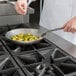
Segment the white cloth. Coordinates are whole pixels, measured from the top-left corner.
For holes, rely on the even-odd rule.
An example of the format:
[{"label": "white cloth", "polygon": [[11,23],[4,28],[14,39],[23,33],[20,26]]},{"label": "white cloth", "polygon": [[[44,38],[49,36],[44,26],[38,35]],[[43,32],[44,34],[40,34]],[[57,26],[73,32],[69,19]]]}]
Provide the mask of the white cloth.
[{"label": "white cloth", "polygon": [[[57,28],[62,26],[69,20],[73,17],[76,16],[76,0],[44,0],[44,4],[43,9],[41,15],[40,21],[40,25],[48,29],[50,29]],[[60,31],[58,31],[54,32],[54,33],[67,40],[76,45],[76,34],[69,33],[65,32],[62,30]]]}]

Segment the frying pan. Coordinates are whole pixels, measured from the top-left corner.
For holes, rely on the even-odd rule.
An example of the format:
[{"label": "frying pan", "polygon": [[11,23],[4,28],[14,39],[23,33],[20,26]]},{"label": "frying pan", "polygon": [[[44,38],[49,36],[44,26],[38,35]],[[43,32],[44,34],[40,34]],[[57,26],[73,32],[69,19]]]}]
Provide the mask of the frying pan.
[{"label": "frying pan", "polygon": [[[44,37],[48,31],[49,32],[50,32],[62,29],[63,28],[58,28],[50,30],[47,31],[43,33],[37,29],[33,29],[29,28],[31,29],[27,28],[29,29],[23,28],[19,28],[21,29],[16,29],[8,31],[5,35],[5,38],[8,39],[8,40],[18,44],[32,44],[40,42]],[[38,40],[30,41],[27,42],[21,41],[12,40],[11,37],[15,35],[20,34],[21,33],[25,34],[28,33],[32,33],[32,34],[40,37]]]}]

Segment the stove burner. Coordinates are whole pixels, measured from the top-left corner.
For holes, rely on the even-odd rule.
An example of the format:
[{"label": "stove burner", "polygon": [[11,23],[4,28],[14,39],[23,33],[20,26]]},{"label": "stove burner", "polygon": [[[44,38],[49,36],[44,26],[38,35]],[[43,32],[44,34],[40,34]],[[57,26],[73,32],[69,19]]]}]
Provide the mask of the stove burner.
[{"label": "stove burner", "polygon": [[63,52],[60,50],[59,50],[56,48],[52,54],[51,57],[52,63],[52,67],[55,69],[53,70],[56,74],[56,76],[72,76],[76,75],[76,62],[69,56],[67,56],[67,54]]}]

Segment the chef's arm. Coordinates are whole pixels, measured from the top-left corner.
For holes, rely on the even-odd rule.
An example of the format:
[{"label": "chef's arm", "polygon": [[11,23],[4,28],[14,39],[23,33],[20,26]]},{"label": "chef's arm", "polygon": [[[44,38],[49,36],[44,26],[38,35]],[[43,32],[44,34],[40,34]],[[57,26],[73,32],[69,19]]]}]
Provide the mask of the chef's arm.
[{"label": "chef's arm", "polygon": [[64,25],[63,27],[65,32],[67,32],[76,33],[76,16],[71,19],[65,24]]}]

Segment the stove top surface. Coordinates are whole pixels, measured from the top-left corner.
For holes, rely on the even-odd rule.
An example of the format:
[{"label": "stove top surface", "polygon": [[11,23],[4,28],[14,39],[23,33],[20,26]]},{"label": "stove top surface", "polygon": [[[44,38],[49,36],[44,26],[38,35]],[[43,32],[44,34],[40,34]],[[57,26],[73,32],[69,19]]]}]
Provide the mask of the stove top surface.
[{"label": "stove top surface", "polygon": [[[5,40],[0,40],[1,44],[0,45],[0,76],[75,76],[76,74],[76,61],[65,52],[61,49],[55,45],[55,44],[48,40],[44,38],[43,40],[36,44],[21,46],[15,44]],[[7,26],[0,27],[0,29],[3,29],[1,30],[0,31],[0,35],[3,36],[4,36],[4,34],[8,31],[12,29],[19,28],[23,28],[21,27],[27,28],[31,27],[30,26],[19,24],[21,25],[15,25],[11,26],[11,27],[7,25]]]}]

